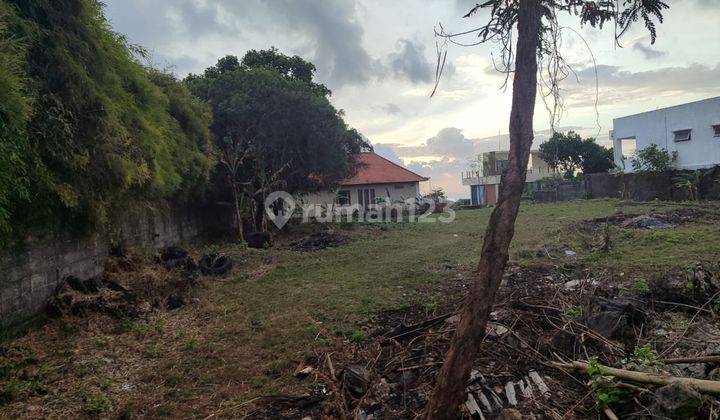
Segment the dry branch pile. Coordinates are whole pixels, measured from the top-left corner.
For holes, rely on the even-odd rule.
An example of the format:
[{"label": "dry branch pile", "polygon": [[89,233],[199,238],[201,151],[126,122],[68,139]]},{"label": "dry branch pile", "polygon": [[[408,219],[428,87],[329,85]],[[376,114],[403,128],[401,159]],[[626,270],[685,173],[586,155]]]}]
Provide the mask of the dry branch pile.
[{"label": "dry branch pile", "polygon": [[[605,285],[613,283],[604,275],[568,280],[570,271],[560,267],[511,268],[504,282],[480,356],[476,359],[463,411],[468,418],[563,418],[588,418],[604,413],[611,418],[616,413],[602,402],[603,393],[622,395],[622,401],[612,403],[619,416],[648,416],[655,405],[653,393],[657,387],[677,381],[677,376],[701,392],[712,392],[720,383],[714,367],[720,366],[716,356],[706,356],[713,352],[711,338],[720,339],[720,329],[706,327],[717,318],[707,306],[682,302],[668,308],[667,302],[660,304],[650,295],[642,298],[628,295]],[[251,418],[284,417],[383,419],[388,418],[415,418],[425,407],[457,320],[454,306],[448,305],[444,314],[425,319],[412,309],[389,312],[379,323],[370,343],[345,345],[328,354],[317,354],[301,363],[308,375],[324,385],[315,395],[303,397],[304,406],[277,404],[277,399],[267,401]],[[637,360],[637,349],[650,344],[665,360]],[[695,411],[706,415],[720,407],[715,397],[705,396]],[[588,376],[588,360],[599,360],[598,366],[627,367],[620,370],[607,369],[607,374]],[[703,356],[674,360],[668,358],[699,355]]]}]

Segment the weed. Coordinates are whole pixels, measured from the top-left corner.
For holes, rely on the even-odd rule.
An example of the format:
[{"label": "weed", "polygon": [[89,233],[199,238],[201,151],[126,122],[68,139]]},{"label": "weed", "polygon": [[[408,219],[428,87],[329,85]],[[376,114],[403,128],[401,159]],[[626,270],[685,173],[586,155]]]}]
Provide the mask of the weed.
[{"label": "weed", "polygon": [[358,343],[362,342],[366,340],[368,335],[365,331],[361,330],[355,330],[349,337],[349,341],[353,342],[354,343]]},{"label": "weed", "polygon": [[10,403],[15,400],[20,391],[22,387],[22,383],[18,380],[12,379],[13,380],[6,381],[0,385],[0,406]]},{"label": "weed", "polygon": [[572,320],[579,319],[582,315],[582,308],[583,307],[574,305],[564,308],[563,315],[567,318]]},{"label": "weed", "polygon": [[199,342],[196,338],[192,338],[187,340],[182,344],[181,349],[183,351],[191,351],[196,350],[199,346]]},{"label": "weed", "polygon": [[628,294],[641,295],[645,295],[649,293],[650,289],[647,280],[641,277],[635,280],[628,288],[621,288],[620,293],[624,295]]},{"label": "weed", "polygon": [[123,318],[116,326],[115,331],[120,334],[125,333],[129,333],[131,332],[139,339],[143,338],[147,332],[147,325],[135,321],[129,318]]},{"label": "weed", "polygon": [[95,340],[95,344],[98,349],[105,349],[109,348],[109,343],[107,339],[103,338],[99,338]]},{"label": "weed", "polygon": [[622,402],[627,396],[627,392],[614,386],[613,377],[606,375],[606,368],[599,363],[597,357],[592,357],[589,362],[588,367],[588,374],[590,377],[590,383],[594,398],[598,407],[603,408],[613,404]]},{"label": "weed", "polygon": [[626,369],[645,372],[656,372],[662,363],[658,361],[658,356],[655,350],[648,344],[641,347],[636,347],[631,357],[622,360]]},{"label": "weed", "polygon": [[280,376],[284,370],[287,370],[290,365],[289,360],[285,359],[277,359],[270,362],[266,365],[264,370],[267,375],[274,377]]},{"label": "weed", "polygon": [[165,321],[166,320],[161,319],[157,319],[153,324],[153,329],[158,333],[162,333],[164,329]]},{"label": "weed", "polygon": [[412,303],[408,301],[403,301],[399,304],[398,309],[402,310],[406,310],[412,307]]},{"label": "weed", "polygon": [[145,355],[147,358],[154,359],[162,357],[164,353],[162,350],[161,346],[158,344],[152,344],[145,349]]},{"label": "weed", "polygon": [[436,300],[433,299],[428,302],[426,302],[423,306],[427,313],[428,312],[433,312],[437,309],[438,305],[438,304]]},{"label": "weed", "polygon": [[110,400],[103,396],[86,396],[84,400],[83,409],[87,413],[93,415],[98,415],[106,412],[111,409],[112,405]]},{"label": "weed", "polygon": [[101,390],[106,391],[110,388],[113,382],[112,380],[108,378],[105,378],[98,381],[98,386]]},{"label": "weed", "polygon": [[713,307],[714,311],[718,314],[720,314],[720,298],[718,298],[713,301]]}]

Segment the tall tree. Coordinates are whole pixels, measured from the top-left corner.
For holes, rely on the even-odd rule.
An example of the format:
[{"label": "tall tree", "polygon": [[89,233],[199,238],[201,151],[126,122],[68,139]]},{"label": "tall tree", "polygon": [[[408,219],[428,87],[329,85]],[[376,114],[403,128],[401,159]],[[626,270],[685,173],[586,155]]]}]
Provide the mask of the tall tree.
[{"label": "tall tree", "polygon": [[[232,194],[238,226],[242,226],[242,215],[248,211],[252,217],[255,230],[265,230],[264,199],[272,190],[282,189],[290,193],[302,193],[333,186],[340,180],[351,174],[355,167],[355,157],[366,144],[357,132],[347,127],[342,117],[342,113],[334,108],[328,99],[330,92],[326,87],[313,81],[314,66],[298,56],[289,57],[273,49],[265,51],[250,51],[240,60],[232,56],[219,59],[218,65],[208,68],[202,76],[190,75],[185,81],[195,94],[209,103],[214,111],[213,131],[220,161],[227,176],[227,184]],[[244,203],[249,203],[249,208],[244,208]]]},{"label": "tall tree", "polygon": [[[653,43],[656,36],[654,18],[662,22],[662,11],[670,6],[660,0],[489,0],[475,6],[466,17],[484,8],[490,8],[490,21],[476,30],[481,42],[500,39],[509,77],[512,63],[513,91],[509,129],[510,135],[510,150],[508,166],[502,174],[499,197],[489,221],[474,282],[460,312],[460,318],[443,365],[437,376],[435,388],[426,408],[426,419],[456,419],[459,407],[463,403],[473,361],[485,335],[487,323],[508,259],[508,248],[514,234],[514,227],[525,182],[526,170],[533,138],[533,124],[535,101],[538,88],[538,59],[549,63],[550,77],[551,96],[557,99],[559,94],[557,83],[561,77],[559,73],[565,64],[558,50],[561,29],[557,20],[557,12],[565,12],[579,17],[581,23],[600,27],[609,20],[617,23],[616,40],[636,21],[642,19],[650,32]],[[511,42],[517,29],[517,42],[514,48]]]},{"label": "tall tree", "polygon": [[573,131],[566,133],[555,132],[548,141],[540,145],[540,157],[547,162],[550,167],[557,169],[564,173],[566,178],[573,178],[576,171],[580,171],[585,174],[591,173],[606,172],[612,168],[613,164],[613,158],[612,149],[608,149],[596,143],[594,138],[588,138],[584,139],[578,134]]}]

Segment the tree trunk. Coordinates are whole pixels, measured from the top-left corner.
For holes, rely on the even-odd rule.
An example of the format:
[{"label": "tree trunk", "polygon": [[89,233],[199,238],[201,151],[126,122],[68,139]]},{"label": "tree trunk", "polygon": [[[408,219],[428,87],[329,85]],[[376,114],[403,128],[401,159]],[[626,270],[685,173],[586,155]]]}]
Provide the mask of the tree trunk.
[{"label": "tree trunk", "polygon": [[519,5],[517,51],[513,84],[513,95],[509,129],[510,135],[510,152],[508,166],[502,175],[498,200],[487,227],[475,280],[465,304],[461,310],[457,329],[451,343],[444,363],[436,379],[435,389],[426,409],[426,419],[456,419],[460,405],[465,401],[467,384],[476,354],[485,336],[486,325],[508,260],[508,248],[514,233],[514,227],[526,178],[526,172],[533,139],[533,122],[537,83],[537,55],[541,17],[537,0],[521,0]]},{"label": "tree trunk", "polygon": [[234,180],[231,180],[231,187],[233,196],[233,200],[235,217],[237,225],[238,233],[238,238],[240,242],[244,242],[244,240],[242,214],[241,215],[242,208],[240,200],[240,193],[237,184]]},{"label": "tree trunk", "polygon": [[265,218],[264,195],[263,193],[259,198],[256,193],[256,198],[254,198],[254,203],[255,207],[254,218],[255,232],[266,232],[266,226],[264,222]]}]

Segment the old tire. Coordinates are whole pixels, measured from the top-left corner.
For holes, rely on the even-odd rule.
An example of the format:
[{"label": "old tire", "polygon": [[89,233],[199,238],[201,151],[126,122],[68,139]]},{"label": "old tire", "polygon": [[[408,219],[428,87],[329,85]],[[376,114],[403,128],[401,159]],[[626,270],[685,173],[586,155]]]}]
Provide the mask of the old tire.
[{"label": "old tire", "polygon": [[208,255],[203,255],[199,262],[199,267],[201,271],[204,275],[220,275],[224,274],[228,272],[232,269],[232,261],[230,257],[226,256],[221,256],[214,258]]}]

